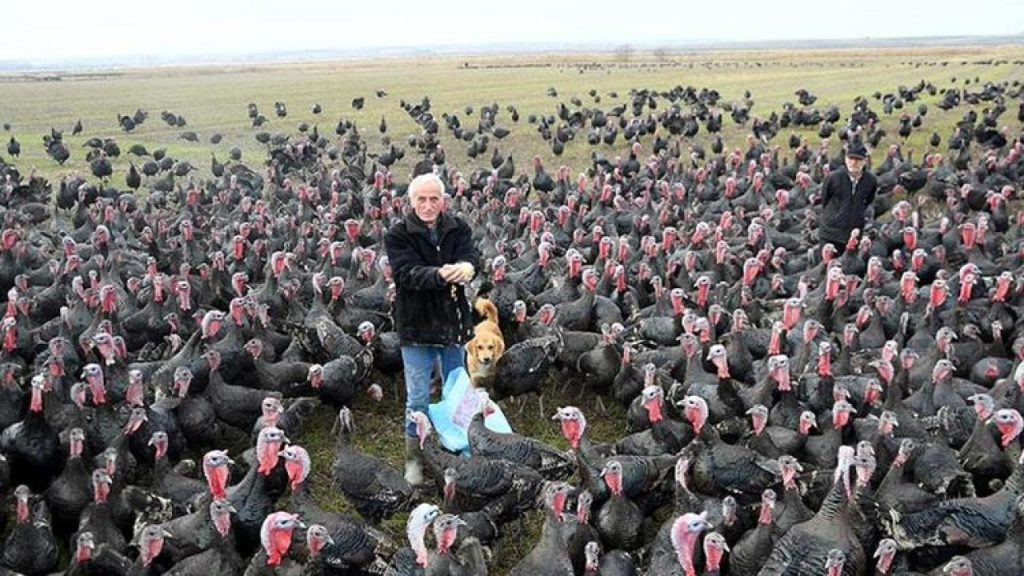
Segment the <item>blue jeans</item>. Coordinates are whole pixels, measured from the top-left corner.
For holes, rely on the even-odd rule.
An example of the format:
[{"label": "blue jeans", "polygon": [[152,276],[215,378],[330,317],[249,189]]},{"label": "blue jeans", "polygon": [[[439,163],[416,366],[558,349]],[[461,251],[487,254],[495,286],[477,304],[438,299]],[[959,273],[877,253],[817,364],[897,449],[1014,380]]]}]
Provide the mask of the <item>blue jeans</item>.
[{"label": "blue jeans", "polygon": [[416,428],[410,421],[409,414],[417,411],[427,414],[430,398],[430,385],[432,373],[439,367],[442,383],[446,381],[448,374],[453,370],[465,365],[464,350],[461,345],[444,346],[401,346],[407,395],[406,406],[405,429],[407,437],[417,437]]}]

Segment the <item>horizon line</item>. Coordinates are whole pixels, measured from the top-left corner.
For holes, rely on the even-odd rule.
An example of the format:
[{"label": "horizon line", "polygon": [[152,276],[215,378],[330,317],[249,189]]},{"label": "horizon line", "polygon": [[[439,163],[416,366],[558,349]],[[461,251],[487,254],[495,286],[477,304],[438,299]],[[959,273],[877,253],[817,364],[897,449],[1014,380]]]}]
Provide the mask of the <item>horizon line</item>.
[{"label": "horizon line", "polygon": [[0,72],[47,72],[71,69],[113,70],[176,66],[210,66],[236,63],[259,64],[368,59],[419,55],[482,56],[501,54],[526,54],[543,52],[566,53],[614,53],[626,47],[643,52],[662,49],[704,52],[767,49],[819,48],[828,49],[857,48],[914,48],[975,45],[1024,44],[1024,32],[1014,34],[1003,34],[832,38],[764,39],[756,40],[722,39],[703,39],[687,41],[629,40],[612,44],[601,41],[567,42],[503,42],[460,44],[445,44],[429,46],[400,45],[335,48],[304,48],[265,50],[216,51],[205,53],[130,53],[62,58],[0,58]]}]

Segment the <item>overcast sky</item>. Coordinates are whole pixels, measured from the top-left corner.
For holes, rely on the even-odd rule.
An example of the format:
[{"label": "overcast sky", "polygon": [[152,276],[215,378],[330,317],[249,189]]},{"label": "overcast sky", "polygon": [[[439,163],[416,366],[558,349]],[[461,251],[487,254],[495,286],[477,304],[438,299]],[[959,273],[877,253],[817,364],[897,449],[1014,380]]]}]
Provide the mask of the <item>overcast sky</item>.
[{"label": "overcast sky", "polygon": [[476,45],[499,42],[559,42],[618,45],[623,43],[875,38],[948,35],[1001,35],[1024,33],[1024,0],[856,0],[849,2],[778,0],[652,0],[604,2],[573,0],[476,0],[433,0],[414,2],[391,0],[174,0],[166,2],[147,0],[62,0],[58,2],[13,0],[3,3],[3,30],[0,34],[0,60],[64,59],[129,55],[193,55],[315,49],[342,49],[397,46]]}]

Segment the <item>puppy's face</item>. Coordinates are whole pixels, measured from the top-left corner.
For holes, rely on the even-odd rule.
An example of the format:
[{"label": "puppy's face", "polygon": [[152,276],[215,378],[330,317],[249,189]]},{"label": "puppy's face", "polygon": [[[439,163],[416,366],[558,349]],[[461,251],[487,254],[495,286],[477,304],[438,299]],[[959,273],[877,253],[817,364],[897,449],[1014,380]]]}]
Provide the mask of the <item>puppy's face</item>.
[{"label": "puppy's face", "polygon": [[491,335],[479,335],[470,342],[470,353],[473,354],[478,362],[483,365],[490,365],[502,354],[504,346],[501,340]]}]

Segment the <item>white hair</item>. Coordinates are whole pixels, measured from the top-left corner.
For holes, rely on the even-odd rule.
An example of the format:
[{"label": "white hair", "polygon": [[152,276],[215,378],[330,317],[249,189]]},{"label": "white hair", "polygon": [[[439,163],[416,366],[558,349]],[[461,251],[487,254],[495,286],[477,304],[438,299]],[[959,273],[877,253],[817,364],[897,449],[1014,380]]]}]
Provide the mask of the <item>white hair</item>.
[{"label": "white hair", "polygon": [[443,181],[440,177],[433,173],[425,173],[414,178],[408,185],[408,196],[411,201],[415,193],[425,186],[432,184],[438,188],[440,195],[444,196],[446,189],[445,183]]}]

